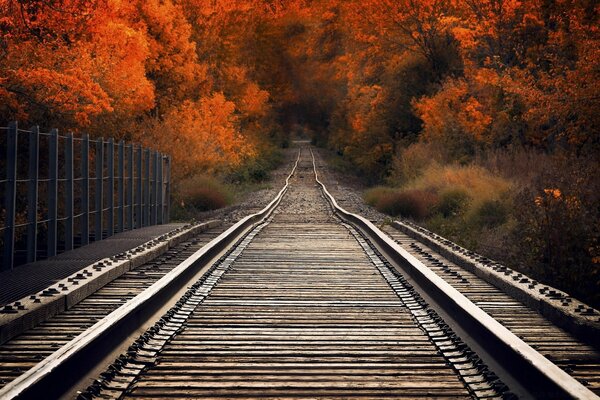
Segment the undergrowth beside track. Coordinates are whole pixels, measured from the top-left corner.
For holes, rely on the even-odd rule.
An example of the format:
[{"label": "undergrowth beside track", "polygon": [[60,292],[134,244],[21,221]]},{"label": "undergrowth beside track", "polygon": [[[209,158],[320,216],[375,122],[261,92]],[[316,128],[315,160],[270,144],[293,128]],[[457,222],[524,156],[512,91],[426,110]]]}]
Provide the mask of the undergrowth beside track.
[{"label": "undergrowth beside track", "polygon": [[398,155],[392,172],[384,184],[366,190],[363,197],[366,203],[393,217],[409,219],[459,244],[528,274],[538,280],[563,290],[597,308],[600,304],[600,184],[598,178],[600,171],[597,155],[576,156],[557,153],[552,155],[531,150],[493,151],[478,155],[468,164],[445,161],[426,144],[420,143]]}]

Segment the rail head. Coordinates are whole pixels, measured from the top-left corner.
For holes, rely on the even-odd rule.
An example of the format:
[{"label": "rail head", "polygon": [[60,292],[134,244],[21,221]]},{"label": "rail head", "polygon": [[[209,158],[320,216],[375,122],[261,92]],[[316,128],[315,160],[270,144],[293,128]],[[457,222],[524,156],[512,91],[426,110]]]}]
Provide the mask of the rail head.
[{"label": "rail head", "polygon": [[148,305],[150,301],[156,299],[170,287],[180,281],[182,277],[192,269],[197,269],[197,265],[208,261],[223,248],[230,245],[240,234],[256,223],[269,217],[280,202],[290,185],[290,179],[295,173],[300,159],[301,151],[299,151],[292,170],[286,179],[285,184],[272,201],[261,210],[242,219],[205,245],[160,279],[142,292],[83,332],[65,345],[30,369],[13,381],[9,383],[0,390],[0,399],[34,398],[30,393],[40,391],[36,386],[53,385],[52,378],[54,374],[73,360],[89,351],[98,352],[99,348],[95,344],[111,330],[117,326],[125,323],[128,319],[133,318],[138,311]]},{"label": "rail head", "polygon": [[546,380],[557,388],[566,396],[576,399],[595,399],[599,398],[594,393],[530,346],[508,329],[492,317],[403,248],[378,228],[370,221],[359,215],[349,212],[340,206],[319,178],[314,155],[311,149],[315,179],[319,185],[326,199],[330,204],[334,212],[347,221],[351,222],[366,234],[402,260],[404,265],[409,265],[412,277],[417,276],[421,280],[426,282],[428,287],[432,288],[448,302],[450,308],[458,311],[494,338],[496,342],[503,344],[504,348],[512,353],[512,360],[517,359],[536,371]]}]

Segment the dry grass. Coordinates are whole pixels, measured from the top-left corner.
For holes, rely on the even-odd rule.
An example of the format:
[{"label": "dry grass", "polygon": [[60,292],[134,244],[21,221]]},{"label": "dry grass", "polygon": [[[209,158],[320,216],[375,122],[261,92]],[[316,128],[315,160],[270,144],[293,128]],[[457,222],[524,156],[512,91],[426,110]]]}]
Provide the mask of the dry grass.
[{"label": "dry grass", "polygon": [[364,193],[363,198],[367,204],[376,207],[377,202],[383,197],[393,194],[396,190],[392,188],[381,186],[371,188]]},{"label": "dry grass", "polygon": [[479,154],[474,161],[474,164],[482,167],[493,173],[511,181],[515,184],[521,186],[525,186],[530,185],[533,180],[543,172],[547,167],[555,162],[552,156],[546,153],[529,149],[518,148],[509,150],[503,149],[489,150],[484,153]]},{"label": "dry grass", "polygon": [[433,147],[419,143],[401,151],[394,161],[394,170],[388,182],[397,188],[378,187],[365,193],[365,200],[384,213],[416,219],[419,223],[457,243],[520,269],[538,280],[559,288],[597,307],[600,303],[599,286],[600,278],[600,254],[598,222],[599,208],[599,164],[597,155],[576,156],[559,152],[549,154],[529,149],[489,150],[480,154],[468,165],[447,162]]},{"label": "dry grass", "polygon": [[438,193],[442,193],[452,191],[460,191],[466,193],[470,200],[468,210],[469,212],[478,208],[484,203],[504,198],[511,189],[511,184],[508,180],[493,174],[484,168],[476,165],[460,166],[462,165],[449,165],[441,166],[436,164],[426,169],[421,176],[405,187],[408,189],[417,189],[431,191]]},{"label": "dry grass", "polygon": [[438,211],[448,217],[461,213],[465,214],[467,218],[473,218],[478,221],[481,208],[488,210],[491,204],[503,203],[511,189],[511,185],[509,181],[491,173],[482,167],[474,165],[465,166],[457,165],[444,165],[432,164],[408,184],[399,189],[383,187],[376,187],[367,191],[364,196],[365,201],[380,211],[393,216],[401,216],[421,220],[427,218]]},{"label": "dry grass", "polygon": [[442,162],[443,158],[442,152],[436,146],[429,143],[418,142],[400,151],[392,160],[392,170],[388,182],[392,185],[397,185],[402,186],[416,179],[421,176],[424,170],[439,162]]}]

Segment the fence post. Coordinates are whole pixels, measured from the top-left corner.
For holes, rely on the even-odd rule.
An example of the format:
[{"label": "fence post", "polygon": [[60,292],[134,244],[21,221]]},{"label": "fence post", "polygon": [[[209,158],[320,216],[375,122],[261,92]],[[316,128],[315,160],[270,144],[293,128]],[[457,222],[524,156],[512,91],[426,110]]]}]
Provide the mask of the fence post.
[{"label": "fence post", "polygon": [[39,126],[32,126],[29,138],[29,162],[27,192],[27,263],[35,262],[37,258],[37,222],[38,200],[38,179],[39,157]]},{"label": "fence post", "polygon": [[145,177],[144,198],[144,226],[150,225],[150,150],[148,147],[145,151]]},{"label": "fence post", "polygon": [[118,164],[117,171],[118,169],[117,184],[117,196],[118,200],[117,211],[117,232],[123,232],[124,228],[124,145],[121,139],[118,144]]},{"label": "fence post", "polygon": [[163,184],[164,180],[163,175],[163,154],[158,152],[158,173],[157,175],[158,179],[157,186],[158,190],[157,195],[157,223],[162,225],[163,221],[164,208],[163,193]]},{"label": "fence post", "polygon": [[152,155],[152,183],[151,192],[152,190],[151,197],[151,220],[150,224],[154,226],[157,222],[158,200],[157,194],[158,172],[158,152],[153,150]]},{"label": "fence post", "polygon": [[7,132],[7,173],[6,180],[5,201],[6,219],[4,237],[4,245],[3,264],[2,269],[12,269],[14,262],[14,247],[15,225],[16,201],[17,154],[18,126],[17,122],[11,123]]},{"label": "fence post", "polygon": [[129,230],[134,229],[134,198],[133,194],[134,182],[134,156],[133,145],[131,144],[127,146],[128,162],[128,184],[127,182],[128,189],[127,193],[128,213],[128,223],[127,225]]},{"label": "fence post", "polygon": [[107,209],[108,207],[107,230],[107,236],[112,236],[114,233],[114,185],[115,181],[114,164],[114,139],[109,137],[107,145],[108,146],[107,157],[108,181],[108,193],[107,198],[108,202]]},{"label": "fence post", "polygon": [[50,257],[56,255],[57,249],[57,215],[58,209],[57,205],[58,185],[58,129],[52,129],[50,133],[49,160],[49,171],[48,194],[48,228],[47,251],[47,256]]},{"label": "fence post", "polygon": [[142,189],[143,183],[142,164],[142,160],[143,154],[142,147],[140,146],[137,151],[138,155],[137,164],[137,173],[138,173],[136,185],[136,202],[137,200],[136,209],[136,228],[142,227],[143,223],[143,212],[142,214],[143,208]]},{"label": "fence post", "polygon": [[65,210],[66,214],[65,225],[65,250],[72,250],[73,246],[74,228],[73,230],[74,220],[74,173],[73,169],[74,165],[73,156],[73,136],[70,132],[66,137],[65,156],[65,170],[66,174],[65,189]]},{"label": "fence post", "polygon": [[82,212],[81,219],[81,245],[87,245],[89,242],[89,134],[84,134],[82,139],[81,146],[81,199]]},{"label": "fence post", "polygon": [[95,166],[96,171],[95,178],[95,228],[95,241],[102,240],[103,210],[103,178],[104,156],[103,152],[104,148],[104,143],[103,138],[99,138],[96,142]]},{"label": "fence post", "polygon": [[166,208],[165,215],[165,223],[170,223],[170,206],[171,184],[171,158],[168,154],[165,158],[167,168],[166,175],[165,199]]}]

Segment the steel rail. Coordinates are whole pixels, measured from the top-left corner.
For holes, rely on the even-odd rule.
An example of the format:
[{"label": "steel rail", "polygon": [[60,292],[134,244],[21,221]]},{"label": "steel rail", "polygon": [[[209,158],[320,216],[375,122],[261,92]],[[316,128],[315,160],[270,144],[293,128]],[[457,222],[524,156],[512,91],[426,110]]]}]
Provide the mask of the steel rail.
[{"label": "steel rail", "polygon": [[51,393],[60,394],[57,388],[57,382],[74,382],[86,373],[85,368],[81,368],[81,363],[88,357],[100,359],[111,353],[113,349],[102,345],[103,340],[108,341],[110,336],[118,330],[123,330],[127,333],[119,332],[120,336],[128,336],[140,326],[139,320],[148,314],[148,309],[162,307],[161,299],[185,286],[190,279],[217,255],[270,216],[281,201],[289,186],[289,181],[296,171],[300,158],[300,150],[296,161],[282,188],[271,202],[260,211],[245,217],[215,238],[141,293],[82,333],[0,390],[0,399],[46,398]]},{"label": "steel rail", "polygon": [[550,398],[597,399],[598,396],[530,346],[436,274],[416,258],[396,243],[370,221],[359,215],[350,212],[341,207],[327,189],[324,183],[319,179],[314,154],[311,149],[315,179],[334,212],[345,221],[356,227],[404,269],[406,273],[428,291],[441,307],[467,326],[470,333],[480,346],[508,371],[513,371],[512,376],[521,379],[519,383],[537,397]]},{"label": "steel rail", "polygon": [[405,282],[357,230],[334,215],[314,179],[310,154],[307,148],[303,152],[295,178],[280,206],[259,233],[256,229],[206,275],[194,284],[153,330],[142,333],[124,357],[100,374],[82,395],[81,399],[121,398],[259,398],[425,397],[440,396],[448,397],[501,398],[505,387],[457,337]]}]

